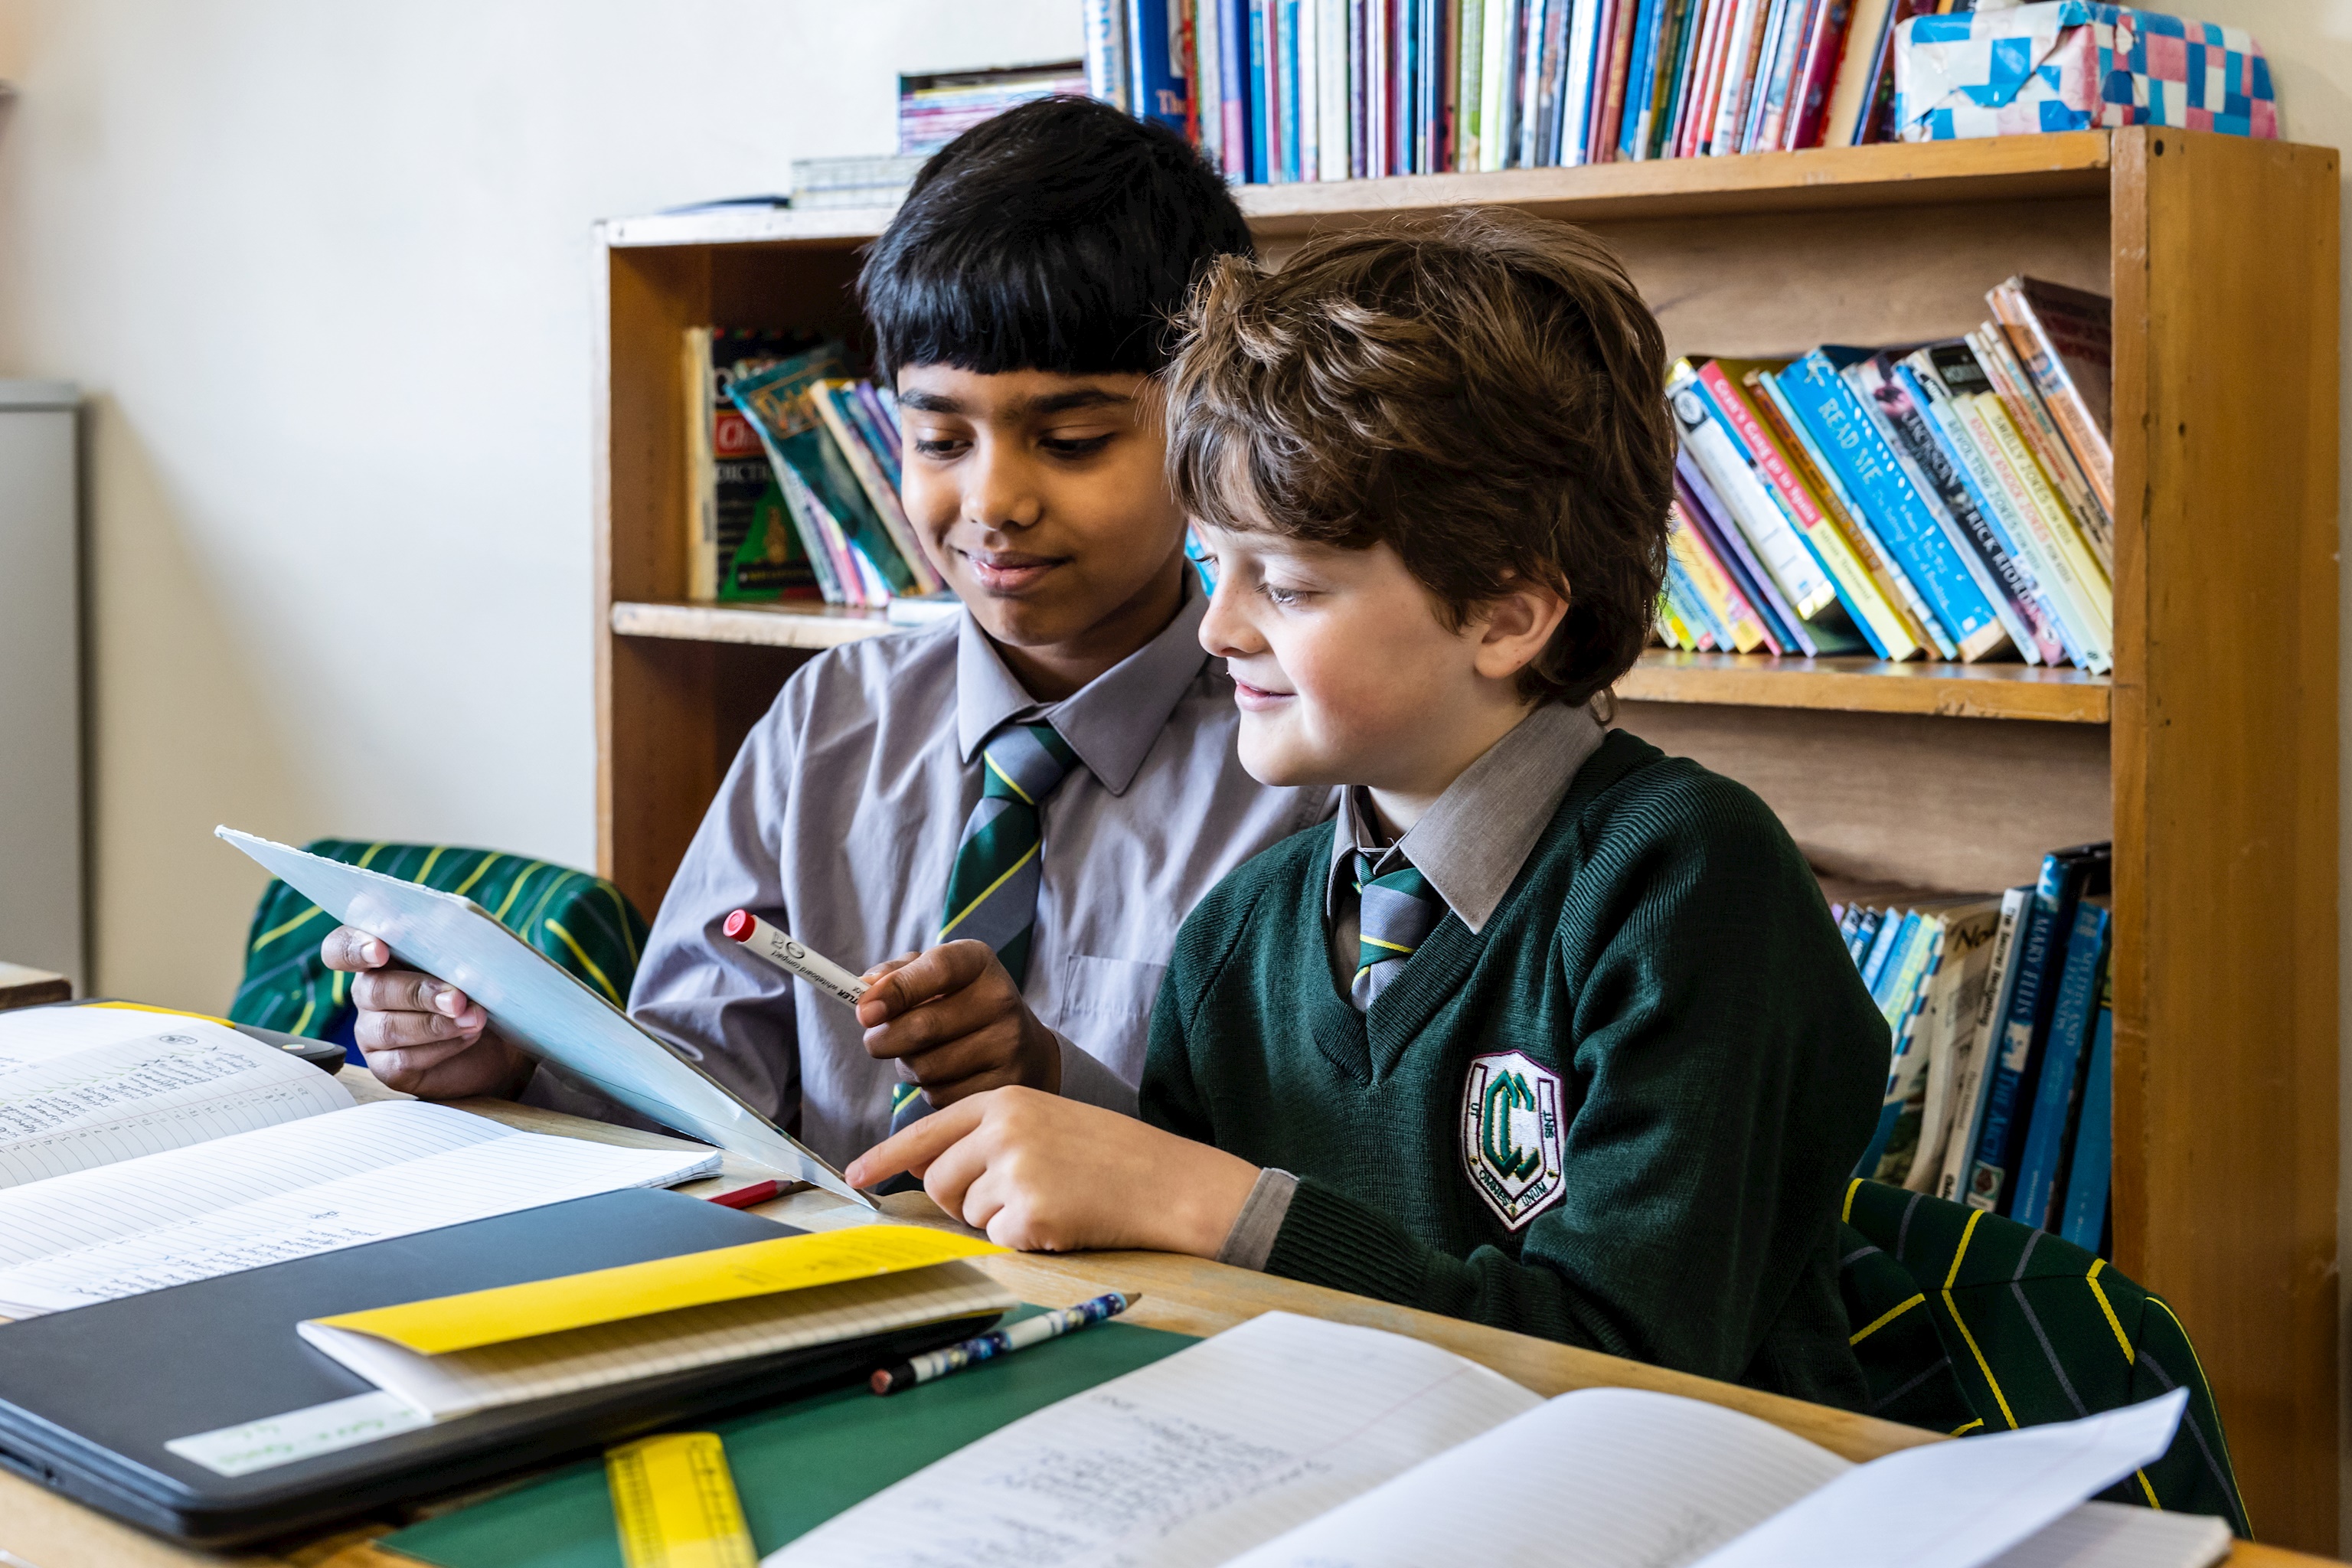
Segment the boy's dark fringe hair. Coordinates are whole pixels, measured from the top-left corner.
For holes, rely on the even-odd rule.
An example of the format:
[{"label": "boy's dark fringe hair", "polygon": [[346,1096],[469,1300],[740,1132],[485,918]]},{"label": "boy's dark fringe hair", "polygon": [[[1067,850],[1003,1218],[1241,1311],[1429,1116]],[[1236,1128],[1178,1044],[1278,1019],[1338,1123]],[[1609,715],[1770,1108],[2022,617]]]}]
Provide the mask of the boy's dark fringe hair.
[{"label": "boy's dark fringe hair", "polygon": [[1311,238],[1277,271],[1235,258],[1214,264],[1193,294],[1184,342],[1163,380],[1171,486],[1189,514],[1224,530],[1262,530],[1350,549],[1390,543],[1455,630],[1516,582],[1541,582],[1566,594],[1570,610],[1549,644],[1517,678],[1528,700],[1585,705],[1629,669],[1648,640],[1665,570],[1675,433],[1664,392],[1666,363],[1661,330],[1616,258],[1584,230],[1504,208],[1471,208]]},{"label": "boy's dark fringe hair", "polygon": [[887,380],[907,364],[938,363],[987,374],[1032,369],[1074,374],[1156,372],[1165,364],[1175,336],[1171,324],[1204,265],[1218,255],[1254,256],[1253,237],[1223,181],[1180,135],[1094,100],[1057,96],[1020,105],[964,132],[923,164],[906,201],[866,256],[858,282],[859,300],[876,333],[877,370]]}]

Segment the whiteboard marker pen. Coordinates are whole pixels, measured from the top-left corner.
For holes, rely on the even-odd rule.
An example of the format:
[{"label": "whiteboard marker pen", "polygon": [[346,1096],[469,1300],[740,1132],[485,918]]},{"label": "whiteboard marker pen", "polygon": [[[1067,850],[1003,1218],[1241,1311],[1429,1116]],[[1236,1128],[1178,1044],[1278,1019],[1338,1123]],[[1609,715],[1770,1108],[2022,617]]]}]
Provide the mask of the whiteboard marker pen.
[{"label": "whiteboard marker pen", "polygon": [[866,991],[866,984],[838,965],[793,939],[788,933],[740,908],[726,918],[722,928],[726,935],[779,968],[854,1007]]}]

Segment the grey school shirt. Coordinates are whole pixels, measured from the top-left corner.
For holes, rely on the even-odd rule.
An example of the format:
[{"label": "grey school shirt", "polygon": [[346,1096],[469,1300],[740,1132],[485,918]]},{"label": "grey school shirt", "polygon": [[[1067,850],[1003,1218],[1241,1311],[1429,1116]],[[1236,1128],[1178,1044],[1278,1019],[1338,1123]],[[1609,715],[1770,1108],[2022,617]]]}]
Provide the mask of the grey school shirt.
[{"label": "grey school shirt", "polygon": [[[1063,1094],[1132,1113],[1153,1002],[1179,926],[1204,892],[1245,858],[1330,815],[1335,792],[1265,787],[1240,768],[1232,681],[1196,640],[1206,601],[1188,574],[1186,602],[1169,626],[1131,657],[1059,703],[1034,701],[967,613],[947,626],[837,647],[796,670],[744,742],[683,859],[656,917],[630,994],[630,1016],[676,1045],[829,1162],[840,1166],[887,1135],[897,1064],[868,1057],[853,1010],[790,979],[725,937],[719,926],[730,910],[747,908],[851,971],[936,942],[950,867],[966,817],[980,794],[980,747],[1005,724],[1050,721],[1081,761],[1042,807],[1041,882],[1024,1000],[1063,1042]],[[526,1099],[617,1121],[617,1107],[541,1072]]]}]

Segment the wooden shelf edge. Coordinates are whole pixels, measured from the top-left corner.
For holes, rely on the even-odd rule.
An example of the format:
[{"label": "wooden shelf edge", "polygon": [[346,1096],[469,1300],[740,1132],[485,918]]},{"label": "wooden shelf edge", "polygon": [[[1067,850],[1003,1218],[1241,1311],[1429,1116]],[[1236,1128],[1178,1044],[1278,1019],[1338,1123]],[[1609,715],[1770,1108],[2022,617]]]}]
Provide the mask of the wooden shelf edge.
[{"label": "wooden shelf edge", "polygon": [[2074,669],[2006,665],[1895,664],[1862,658],[1791,658],[1653,649],[1616,685],[1615,695],[1624,700],[1804,709],[2103,724],[2111,721],[2111,679]]},{"label": "wooden shelf edge", "polygon": [[[1927,143],[1905,143],[1482,173],[1390,176],[1382,179],[1234,186],[1234,196],[1261,235],[1300,234],[1326,222],[1344,222],[1474,204],[1508,205],[1559,217],[1641,217],[1709,211],[1782,210],[2087,194],[2105,189],[2113,132],[2084,131]],[[749,244],[852,244],[871,241],[887,226],[893,207],[836,209],[729,208],[607,219],[597,229],[609,247]]]},{"label": "wooden shelf edge", "polygon": [[891,626],[885,612],[800,602],[752,605],[682,602],[614,602],[610,612],[610,630],[620,636],[818,650],[909,628]]}]

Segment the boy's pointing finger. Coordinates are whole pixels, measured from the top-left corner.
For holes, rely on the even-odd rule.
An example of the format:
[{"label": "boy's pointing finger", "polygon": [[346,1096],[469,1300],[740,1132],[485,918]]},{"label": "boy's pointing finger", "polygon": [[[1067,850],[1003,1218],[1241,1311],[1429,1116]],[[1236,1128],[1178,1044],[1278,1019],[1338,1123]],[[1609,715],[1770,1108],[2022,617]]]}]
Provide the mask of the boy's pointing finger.
[{"label": "boy's pointing finger", "polygon": [[960,940],[877,968],[887,971],[873,983],[856,1007],[860,1024],[871,1029],[936,998],[965,988],[984,973],[993,955],[984,943]]},{"label": "boy's pointing finger", "polygon": [[853,1187],[865,1190],[903,1172],[919,1174],[944,1152],[980,1125],[985,1108],[977,1097],[940,1109],[869,1150],[851,1163],[843,1174]]}]

